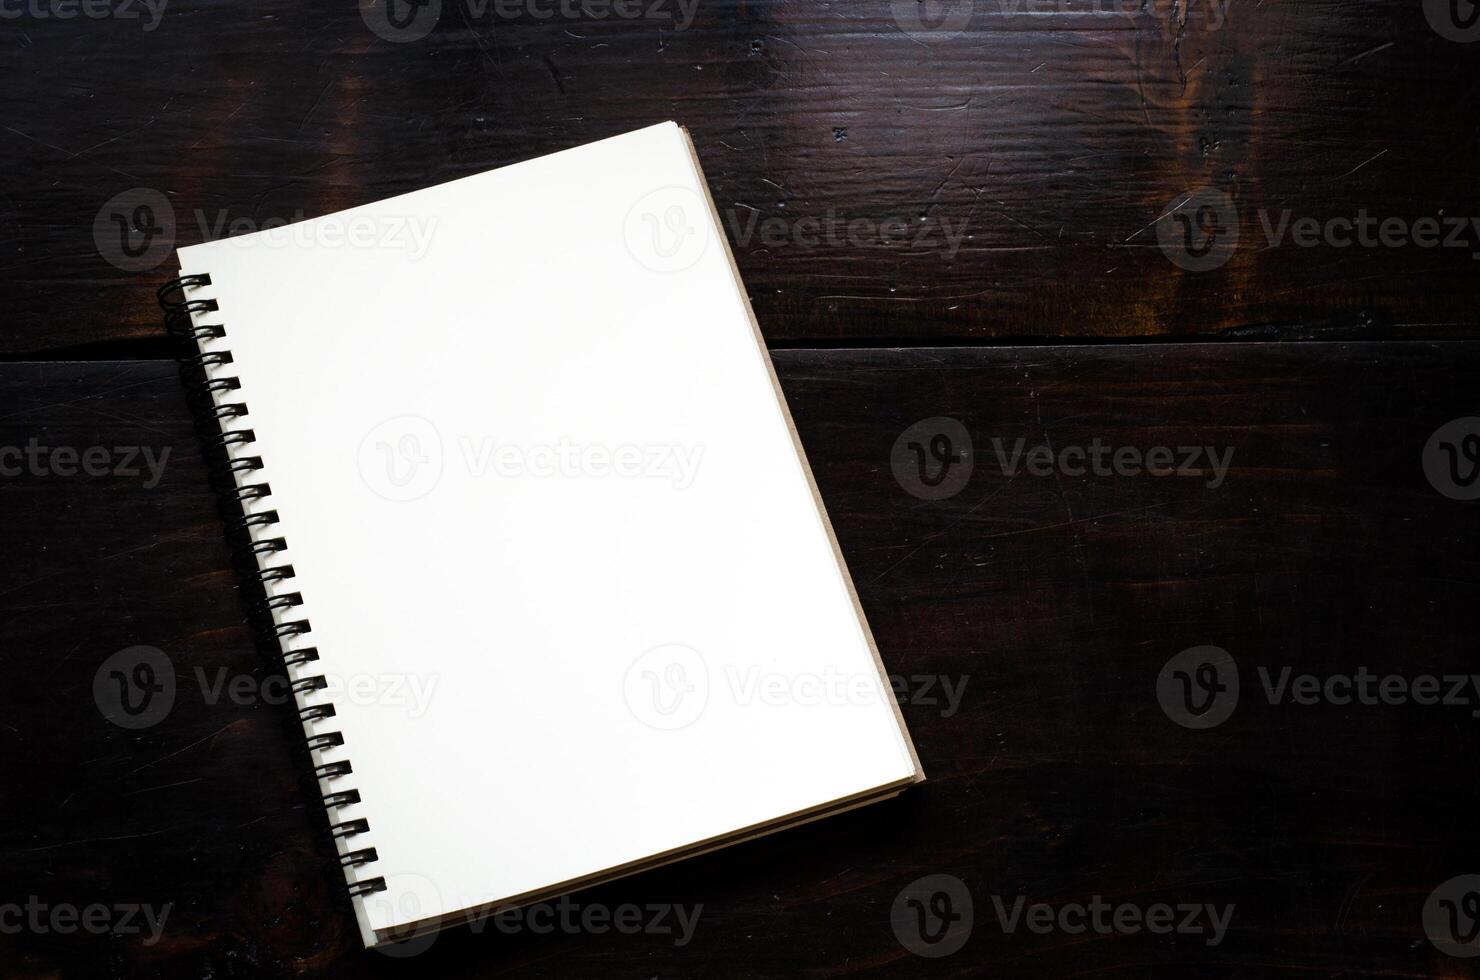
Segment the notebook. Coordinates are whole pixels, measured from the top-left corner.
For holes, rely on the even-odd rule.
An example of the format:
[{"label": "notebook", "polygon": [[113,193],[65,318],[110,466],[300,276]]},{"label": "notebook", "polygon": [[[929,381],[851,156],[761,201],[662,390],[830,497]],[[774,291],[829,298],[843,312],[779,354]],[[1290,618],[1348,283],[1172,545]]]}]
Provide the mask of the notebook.
[{"label": "notebook", "polygon": [[160,290],[168,326],[187,346],[183,373],[207,429],[206,445],[263,644],[287,672],[349,895],[367,947],[420,935],[893,796],[924,778],[805,459],[686,131],[671,122],[317,219],[178,250],[180,276]]}]

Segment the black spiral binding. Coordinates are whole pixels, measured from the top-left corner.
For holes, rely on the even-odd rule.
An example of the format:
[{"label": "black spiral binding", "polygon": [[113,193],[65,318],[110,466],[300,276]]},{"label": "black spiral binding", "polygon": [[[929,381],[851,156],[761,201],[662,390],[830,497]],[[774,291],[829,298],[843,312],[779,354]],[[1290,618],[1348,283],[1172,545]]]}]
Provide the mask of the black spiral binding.
[{"label": "black spiral binding", "polygon": [[[296,577],[292,564],[273,564],[272,555],[288,548],[282,537],[254,537],[252,533],[279,523],[276,510],[247,513],[246,502],[269,498],[272,489],[266,482],[251,482],[250,474],[263,468],[261,456],[244,454],[256,439],[251,428],[228,429],[229,422],[249,416],[247,405],[231,397],[240,387],[239,378],[212,376],[211,368],[232,364],[232,353],[223,350],[201,351],[201,342],[226,338],[224,324],[195,324],[195,315],[219,312],[216,300],[193,297],[193,292],[212,283],[209,273],[179,276],[157,290],[167,330],[181,344],[180,365],[190,407],[196,419],[212,483],[219,495],[233,561],[249,590],[249,621],[257,632],[259,649],[284,670],[319,660],[315,647],[284,650],[284,641],[312,632],[308,619],[288,618],[304,598],[297,592],[271,595],[268,585]],[[343,840],[369,832],[369,823],[365,818],[332,823],[328,828],[332,840]],[[337,856],[344,869],[374,863],[379,858],[374,848],[351,849]],[[311,773],[316,780],[334,780],[354,772],[348,759],[316,766]],[[328,812],[362,801],[358,789],[331,791],[322,797]],[[301,725],[335,716],[332,703],[305,705],[296,714]],[[327,687],[327,677],[315,674],[292,681],[289,688],[300,697]],[[348,883],[349,894],[355,898],[387,889],[384,877],[375,877]],[[307,749],[315,751],[344,745],[342,732],[327,732],[308,737]]]}]

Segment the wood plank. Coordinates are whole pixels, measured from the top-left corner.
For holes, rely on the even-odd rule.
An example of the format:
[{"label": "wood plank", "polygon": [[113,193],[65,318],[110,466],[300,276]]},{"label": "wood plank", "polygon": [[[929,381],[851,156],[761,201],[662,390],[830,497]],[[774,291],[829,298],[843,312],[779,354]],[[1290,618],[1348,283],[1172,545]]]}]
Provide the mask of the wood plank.
[{"label": "wood plank", "polygon": [[[442,935],[416,961],[439,976],[768,976],[807,971],[832,975],[1454,976],[1464,969],[1426,938],[1421,909],[1438,884],[1480,868],[1473,832],[1475,689],[1466,704],[1271,704],[1260,674],[1433,676],[1474,672],[1472,612],[1480,598],[1480,505],[1440,494],[1423,471],[1427,441],[1444,423],[1474,414],[1480,342],[778,352],[776,364],[887,665],[903,679],[904,710],[931,781],[896,800],[580,894],[574,914],[631,904],[703,905],[691,942],[670,933],[461,929]],[[46,452],[0,482],[8,556],[0,581],[5,626],[0,768],[8,818],[0,829],[1,903],[171,905],[160,937],[0,930],[0,958],[14,975],[376,975],[405,967],[362,950],[316,836],[316,804],[298,783],[284,709],[257,698],[210,697],[217,673],[260,681],[269,676],[254,651],[173,370],[166,362],[0,364],[0,466],[16,462],[5,446],[107,450],[107,475],[66,474],[68,457]],[[993,906],[1030,903],[1233,904],[1227,936],[1005,931]],[[1026,448],[1209,446],[1230,463],[1224,475],[1076,475],[1078,465],[1004,476],[993,439],[1010,455],[1019,437]],[[102,717],[93,684],[108,657],[142,643],[166,654],[177,686],[172,709],[154,726],[129,731]],[[1229,652],[1242,684],[1230,717],[1205,731],[1183,727],[1158,697],[1158,678],[1175,654],[1207,644]],[[912,954],[891,925],[891,909],[925,875],[955,876],[974,898],[970,937],[962,951],[932,960]],[[931,451],[931,425],[900,438],[921,420],[954,418],[971,437],[970,476],[954,495],[922,500],[911,440]],[[160,478],[120,471],[127,446],[169,452]]]},{"label": "wood plank", "polygon": [[[912,1],[662,0],[656,19],[560,13],[555,0],[518,4],[448,0],[427,37],[397,44],[374,33],[354,4],[169,2],[155,28],[141,3],[139,20],[21,17],[0,52],[11,111],[0,136],[8,259],[0,268],[8,314],[0,351],[15,354],[159,336],[151,290],[168,275],[168,248],[334,211],[672,118],[690,126],[771,345],[929,343],[930,339],[1252,335],[1420,337],[1474,333],[1476,229],[1468,226],[1457,247],[1295,246],[1298,221],[1466,220],[1480,213],[1472,172],[1480,134],[1467,120],[1480,92],[1475,47],[1441,37],[1417,2],[1263,4],[1197,0],[1179,25],[1168,0],[953,0],[934,9],[965,15],[961,33],[913,31]],[[1202,189],[1229,195],[1241,237],[1216,268],[1190,272],[1158,247],[1158,220],[1176,236],[1182,216],[1202,221]],[[138,271],[122,256],[118,224],[161,229]]]}]

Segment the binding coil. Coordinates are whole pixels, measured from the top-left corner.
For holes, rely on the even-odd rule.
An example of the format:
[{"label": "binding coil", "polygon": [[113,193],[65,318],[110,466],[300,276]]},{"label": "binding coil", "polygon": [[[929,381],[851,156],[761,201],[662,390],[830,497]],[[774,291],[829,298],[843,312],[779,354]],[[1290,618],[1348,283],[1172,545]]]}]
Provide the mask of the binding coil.
[{"label": "binding coil", "polygon": [[[239,378],[212,376],[212,370],[234,363],[230,350],[201,350],[204,342],[224,339],[228,335],[224,324],[196,324],[195,317],[220,311],[217,300],[193,295],[194,291],[212,285],[210,274],[191,274],[170,280],[156,292],[168,333],[181,345],[179,361],[188,401],[197,424],[212,483],[219,497],[232,557],[251,594],[248,617],[257,634],[259,648],[292,677],[292,670],[319,660],[317,648],[284,649],[288,640],[312,632],[309,619],[278,619],[305,602],[300,592],[272,593],[268,585],[296,577],[292,564],[270,564],[272,556],[288,548],[285,538],[252,536],[279,523],[276,510],[247,512],[249,501],[267,499],[273,491],[267,482],[247,482],[248,475],[264,468],[261,457],[243,452],[256,441],[251,428],[228,429],[227,425],[250,414],[246,404],[228,397],[241,387]],[[364,818],[329,823],[330,840],[341,841],[368,833],[371,824]],[[288,685],[300,702],[328,685],[323,674],[296,678]],[[333,703],[304,704],[296,714],[302,726],[335,717]],[[316,765],[311,771],[316,780],[333,781],[354,772],[348,759]],[[338,855],[343,869],[356,868],[379,860],[375,848],[358,848]],[[358,789],[338,789],[322,796],[327,811],[362,802]],[[345,745],[342,732],[316,733],[305,740],[310,753]],[[359,897],[387,889],[383,876],[348,882],[349,895]]]}]

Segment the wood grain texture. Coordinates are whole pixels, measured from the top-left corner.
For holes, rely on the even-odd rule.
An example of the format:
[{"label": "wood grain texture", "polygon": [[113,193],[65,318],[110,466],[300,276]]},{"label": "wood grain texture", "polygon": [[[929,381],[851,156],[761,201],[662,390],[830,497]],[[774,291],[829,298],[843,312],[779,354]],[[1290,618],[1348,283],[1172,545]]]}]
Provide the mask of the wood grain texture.
[{"label": "wood grain texture", "polygon": [[[775,363],[887,665],[906,680],[905,714],[931,781],[895,801],[579,894],[580,906],[665,903],[704,906],[691,942],[677,947],[673,936],[453,929],[409,965],[437,976],[1435,976],[1466,975],[1424,937],[1420,908],[1439,882],[1480,869],[1474,837],[1474,706],[1270,704],[1257,670],[1326,676],[1359,669],[1406,676],[1472,671],[1480,508],[1438,494],[1423,474],[1424,445],[1440,425],[1475,412],[1480,342],[1167,346],[1002,350],[784,351]],[[0,930],[0,961],[11,976],[355,976],[403,973],[408,964],[363,951],[318,840],[317,802],[298,782],[285,709],[256,699],[209,698],[198,677],[263,678],[172,366],[165,362],[0,364],[0,447],[108,448],[112,476],[64,475],[34,467],[0,482],[6,556],[0,579],[5,684],[0,687],[0,774],[6,819],[0,827],[0,902],[172,904],[161,938]],[[1227,937],[1005,933],[992,904],[993,901],[1234,904]],[[1209,447],[1234,452],[1223,483],[1191,476],[1003,475],[993,439],[1010,451],[1020,437],[1026,446]],[[1157,699],[1157,677],[1174,653],[1209,643],[1235,656],[1244,687],[1231,718],[1204,732],[1176,725]],[[963,951],[934,960],[909,953],[891,928],[891,907],[904,888],[931,873],[957,876],[975,897],[971,936]],[[137,643],[167,654],[178,685],[173,708],[156,726],[129,732],[102,718],[92,688],[104,659]],[[937,416],[956,419],[972,439],[970,480],[953,496],[932,502],[908,493],[891,468],[901,432]],[[158,483],[119,470],[122,446],[171,450]],[[945,707],[942,680],[961,693],[957,711]]]},{"label": "wood grain texture", "polygon": [[[669,119],[691,127],[767,339],[774,347],[999,338],[1198,336],[1448,336],[1473,334],[1480,230],[1469,225],[1457,247],[1296,247],[1288,225],[1303,219],[1463,219],[1480,214],[1474,182],[1479,47],[1441,37],[1416,1],[1257,3],[1198,0],[1175,11],[1169,0],[832,0],[656,0],[641,0],[642,17],[563,12],[558,0],[445,0],[427,37],[397,44],[374,33],[354,3],[168,1],[157,20],[136,0],[129,18],[6,17],[0,39],[0,76],[10,97],[0,142],[3,189],[0,352],[16,355],[160,336],[150,291],[169,274],[169,243],[184,245],[345,208]],[[1187,272],[1159,248],[1156,224],[1199,217],[1203,188],[1228,195],[1240,240],[1217,269]],[[119,269],[116,218],[132,219],[141,187],[152,193],[157,268]],[[961,33],[904,30],[922,15]]]}]

